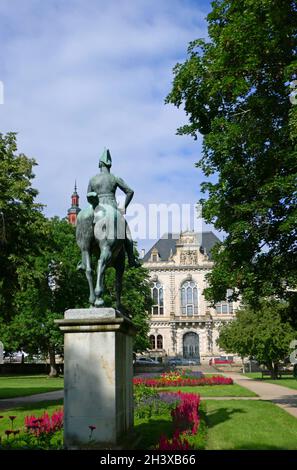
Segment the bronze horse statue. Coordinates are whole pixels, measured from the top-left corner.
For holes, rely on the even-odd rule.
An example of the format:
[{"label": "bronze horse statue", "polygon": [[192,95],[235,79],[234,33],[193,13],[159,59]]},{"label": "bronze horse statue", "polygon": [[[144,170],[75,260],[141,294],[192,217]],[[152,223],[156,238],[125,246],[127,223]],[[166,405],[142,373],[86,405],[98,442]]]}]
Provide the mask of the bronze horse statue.
[{"label": "bronze horse statue", "polygon": [[[140,265],[134,255],[133,242],[128,225],[116,202],[115,193],[118,187],[126,194],[125,211],[131,201],[134,193],[123,180],[110,173],[111,160],[110,151],[105,149],[99,161],[100,173],[94,176],[89,182],[87,198],[90,205],[78,213],[76,231],[77,243],[81,250],[82,259],[77,268],[85,270],[90,292],[89,300],[92,306],[99,307],[105,305],[102,296],[104,292],[104,277],[106,268],[112,266],[116,271],[116,306],[120,311],[121,305],[122,280],[125,267],[125,255],[127,251],[129,265],[135,267]],[[95,290],[93,284],[91,258],[92,253],[98,257],[97,268],[97,278]]]}]

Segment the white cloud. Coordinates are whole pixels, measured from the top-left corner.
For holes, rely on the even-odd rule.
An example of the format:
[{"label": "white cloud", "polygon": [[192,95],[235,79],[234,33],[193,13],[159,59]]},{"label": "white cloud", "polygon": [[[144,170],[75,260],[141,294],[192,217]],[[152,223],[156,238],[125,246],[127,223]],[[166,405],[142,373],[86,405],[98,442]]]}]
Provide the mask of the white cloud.
[{"label": "white cloud", "polygon": [[170,88],[173,64],[184,58],[189,40],[206,35],[205,10],[201,12],[196,2],[177,0],[153,1],[109,0],[70,0],[63,2],[56,0],[2,0],[0,7],[3,28],[0,34],[1,44],[2,81],[5,87],[5,104],[0,106],[1,131],[18,131],[19,150],[38,159],[35,185],[40,191],[39,199],[47,205],[46,214],[64,216],[68,208],[75,177],[83,202],[88,179],[97,171],[97,162],[104,145],[110,148],[114,161],[114,171],[125,179],[135,190],[135,202],[186,202],[193,203],[199,199],[199,183],[201,176],[194,167],[201,150],[200,142],[194,142],[188,137],[175,136],[176,128],[186,120],[183,112],[163,103]]}]

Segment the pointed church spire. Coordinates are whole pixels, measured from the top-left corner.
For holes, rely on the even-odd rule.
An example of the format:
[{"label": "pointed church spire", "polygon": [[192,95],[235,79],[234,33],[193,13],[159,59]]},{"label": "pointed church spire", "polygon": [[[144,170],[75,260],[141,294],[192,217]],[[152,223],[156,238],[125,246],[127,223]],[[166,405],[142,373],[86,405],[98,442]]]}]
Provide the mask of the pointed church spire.
[{"label": "pointed church spire", "polygon": [[71,197],[71,207],[72,208],[68,209],[68,213],[67,217],[69,222],[73,225],[76,225],[76,222],[77,216],[81,209],[79,207],[79,196],[77,192],[77,183],[75,178],[75,180],[74,191]]}]

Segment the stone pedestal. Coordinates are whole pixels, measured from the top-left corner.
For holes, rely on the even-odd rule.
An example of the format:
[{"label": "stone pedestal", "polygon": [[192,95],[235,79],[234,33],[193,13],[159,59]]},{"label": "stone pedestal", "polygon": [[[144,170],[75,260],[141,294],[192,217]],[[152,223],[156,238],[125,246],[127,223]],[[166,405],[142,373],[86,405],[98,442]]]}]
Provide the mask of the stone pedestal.
[{"label": "stone pedestal", "polygon": [[[123,437],[133,429],[133,372],[132,341],[136,330],[131,321],[119,312],[111,308],[92,308],[88,309],[77,309],[67,310],[63,320],[56,321],[64,335],[64,378],[65,382],[64,397],[64,439],[65,447],[69,449],[93,447],[102,448],[112,448],[118,445]],[[95,426],[90,441],[91,432],[89,426]]]}]

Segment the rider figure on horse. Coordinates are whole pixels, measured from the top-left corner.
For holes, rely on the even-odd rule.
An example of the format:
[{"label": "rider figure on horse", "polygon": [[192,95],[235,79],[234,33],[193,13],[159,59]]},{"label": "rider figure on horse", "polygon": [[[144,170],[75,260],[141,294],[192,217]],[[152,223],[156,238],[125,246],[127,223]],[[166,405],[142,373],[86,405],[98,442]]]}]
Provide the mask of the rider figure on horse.
[{"label": "rider figure on horse", "polygon": [[[126,195],[124,209],[124,214],[134,195],[134,191],[126,184],[124,180],[110,173],[110,170],[112,163],[110,151],[105,148],[99,162],[100,173],[91,178],[88,186],[87,197],[88,201],[92,206],[94,210],[94,218],[93,223],[95,224],[100,218],[101,211],[100,208],[106,206],[110,206],[118,211],[118,218],[124,220],[124,224],[118,223],[118,227],[123,226],[125,227],[125,233],[123,233],[123,238],[125,238],[125,249],[128,257],[129,267],[139,267],[140,265],[134,254],[134,247],[131,233],[126,220],[118,207],[115,195],[117,188],[120,188]],[[119,236],[119,230],[116,235]]]}]

